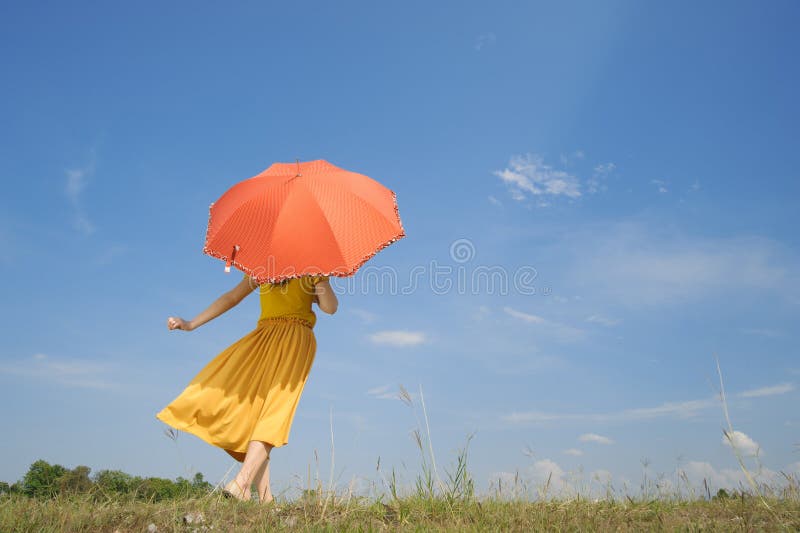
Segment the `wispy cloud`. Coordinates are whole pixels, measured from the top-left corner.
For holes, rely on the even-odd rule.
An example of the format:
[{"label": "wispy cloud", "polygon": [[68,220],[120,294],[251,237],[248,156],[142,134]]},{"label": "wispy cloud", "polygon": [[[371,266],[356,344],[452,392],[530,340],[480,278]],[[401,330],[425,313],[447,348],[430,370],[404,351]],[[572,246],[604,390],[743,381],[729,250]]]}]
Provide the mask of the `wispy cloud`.
[{"label": "wispy cloud", "polygon": [[392,385],[384,385],[382,386],[376,387],[368,390],[366,394],[375,398],[380,399],[398,399],[398,394],[396,391],[392,391]]},{"label": "wispy cloud", "polygon": [[796,252],[775,241],[758,237],[721,238],[715,239],[690,237],[674,233],[666,233],[639,222],[625,222],[616,224],[599,225],[562,237],[559,247],[574,257],[573,265],[566,269],[566,283],[579,287],[592,280],[587,290],[590,295],[634,306],[663,305],[698,299],[717,291],[736,289],[740,293],[748,289],[773,290],[790,299],[797,296],[797,288],[800,284],[800,261]]},{"label": "wispy cloud", "polygon": [[617,166],[613,163],[612,162],[596,165],[591,176],[587,181],[587,192],[593,194],[607,190],[607,179],[615,170]]},{"label": "wispy cloud", "polygon": [[536,315],[531,314],[519,311],[514,309],[510,307],[504,307],[504,311],[509,315],[513,317],[524,321],[529,323],[544,324],[548,322],[545,319]]},{"label": "wispy cloud", "polygon": [[474,320],[479,321],[483,320],[491,315],[491,311],[489,307],[482,305],[480,305],[473,314]]},{"label": "wispy cloud", "polygon": [[413,346],[425,343],[427,339],[425,334],[421,332],[408,331],[404,330],[387,330],[377,332],[369,336],[369,339],[376,344],[396,346],[400,347]]},{"label": "wispy cloud", "polygon": [[761,397],[785,394],[795,390],[794,384],[790,383],[781,383],[781,384],[748,390],[738,394],[739,397]]},{"label": "wispy cloud", "polygon": [[496,206],[501,207],[503,206],[502,202],[492,195],[488,195],[488,199],[491,204]]},{"label": "wispy cloud", "polygon": [[573,165],[577,161],[585,159],[585,153],[581,150],[577,150],[569,154],[560,154],[560,160],[563,166],[567,167]]},{"label": "wispy cloud", "polygon": [[578,440],[582,442],[590,442],[599,444],[608,445],[613,444],[613,440],[607,437],[593,433],[587,433],[579,436]]},{"label": "wispy cloud", "polygon": [[358,431],[364,431],[368,426],[368,421],[365,415],[359,412],[338,412],[334,411],[333,415],[335,424],[337,419],[342,420]]},{"label": "wispy cloud", "polygon": [[777,338],[781,336],[781,332],[777,330],[766,328],[743,328],[741,332],[751,335],[755,335],[770,338]]},{"label": "wispy cloud", "polygon": [[122,244],[114,244],[105,249],[105,250],[96,256],[95,263],[100,266],[106,266],[110,264],[118,257],[123,255],[129,251],[129,246]]},{"label": "wispy cloud", "polygon": [[573,175],[563,170],[558,170],[546,164],[541,156],[534,154],[527,154],[523,156],[512,156],[508,167],[494,172],[508,187],[513,199],[518,200],[525,200],[529,195],[545,197],[552,197],[565,196],[571,198],[576,198],[581,196],[579,180]]},{"label": "wispy cloud", "polygon": [[32,377],[55,382],[68,387],[100,389],[110,389],[117,388],[118,384],[108,379],[108,374],[111,369],[110,365],[89,360],[60,358],[38,353],[28,358],[13,362],[6,362],[0,363],[0,373]]},{"label": "wispy cloud", "polygon": [[88,217],[82,204],[82,195],[88,183],[88,179],[94,174],[96,163],[96,152],[94,148],[90,152],[90,160],[84,167],[68,169],[64,172],[66,176],[65,193],[73,209],[73,226],[79,231],[87,235],[94,233],[96,229]]},{"label": "wispy cloud", "polygon": [[587,317],[586,321],[588,322],[597,323],[609,327],[615,326],[621,323],[621,320],[604,316],[605,315],[595,314]]},{"label": "wispy cloud", "polygon": [[487,47],[495,44],[496,40],[496,36],[493,32],[490,32],[479,35],[474,46],[475,50],[480,51]]},{"label": "wispy cloud", "polygon": [[719,400],[716,396],[712,398],[677,402],[667,402],[654,407],[634,408],[608,413],[549,413],[538,411],[532,411],[514,412],[500,416],[503,421],[513,424],[537,423],[569,421],[585,421],[597,423],[615,421],[624,421],[647,420],[663,417],[690,418],[695,416],[704,410],[719,406]]},{"label": "wispy cloud", "polygon": [[360,318],[363,323],[370,323],[374,322],[378,318],[376,314],[366,310],[358,308],[352,308],[348,311],[353,314]]},{"label": "wispy cloud", "polygon": [[662,194],[667,193],[668,191],[666,182],[662,180],[658,179],[655,179],[651,180],[652,185],[653,184],[657,187],[657,191]]},{"label": "wispy cloud", "polygon": [[[500,419],[505,422],[516,425],[533,424],[564,421],[602,423],[609,422],[650,420],[665,417],[684,419],[692,418],[709,409],[718,409],[720,404],[720,398],[715,395],[708,398],[684,401],[666,402],[654,407],[631,408],[620,411],[605,413],[551,413],[539,411],[522,411],[501,415]],[[794,384],[785,383],[778,385],[745,391],[730,396],[739,397],[760,397],[787,393],[795,390]]]},{"label": "wispy cloud", "polygon": [[560,340],[570,342],[584,339],[586,335],[585,331],[565,324],[545,319],[537,315],[531,314],[517,310],[511,307],[507,306],[503,308],[505,313],[514,318],[529,324],[536,324],[540,326]]},{"label": "wispy cloud", "polygon": [[574,448],[570,448],[563,451],[562,453],[566,455],[575,456],[580,456],[584,455],[584,452],[579,449]]}]

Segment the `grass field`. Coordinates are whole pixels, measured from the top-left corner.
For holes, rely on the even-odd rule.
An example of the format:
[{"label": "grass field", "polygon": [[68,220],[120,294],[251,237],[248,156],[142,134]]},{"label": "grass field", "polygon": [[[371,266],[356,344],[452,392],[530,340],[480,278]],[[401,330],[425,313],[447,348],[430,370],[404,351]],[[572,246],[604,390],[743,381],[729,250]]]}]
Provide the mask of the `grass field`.
[{"label": "grass field", "polygon": [[221,498],[218,491],[203,497],[154,503],[118,498],[97,501],[86,496],[61,497],[43,501],[19,495],[0,498],[0,531],[7,532],[106,532],[168,532],[207,531],[232,532],[286,530],[317,531],[429,531],[638,531],[661,530],[705,531],[800,531],[800,500],[765,500],[745,495],[711,500],[590,501],[582,499],[539,501],[512,501],[490,498],[449,501],[445,498],[427,498],[412,496],[385,501],[352,496],[323,498],[313,493],[292,502],[281,502],[262,505],[256,501],[243,502]]}]

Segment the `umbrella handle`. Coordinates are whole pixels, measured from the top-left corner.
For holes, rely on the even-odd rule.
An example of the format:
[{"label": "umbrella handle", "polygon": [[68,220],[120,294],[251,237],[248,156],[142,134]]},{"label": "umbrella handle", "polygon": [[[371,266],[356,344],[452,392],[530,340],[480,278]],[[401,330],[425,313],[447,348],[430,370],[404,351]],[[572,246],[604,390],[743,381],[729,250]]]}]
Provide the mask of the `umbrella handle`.
[{"label": "umbrella handle", "polygon": [[226,273],[230,273],[230,268],[231,264],[234,259],[237,252],[240,248],[240,246],[238,245],[234,245],[231,255],[226,261],[225,270]]}]

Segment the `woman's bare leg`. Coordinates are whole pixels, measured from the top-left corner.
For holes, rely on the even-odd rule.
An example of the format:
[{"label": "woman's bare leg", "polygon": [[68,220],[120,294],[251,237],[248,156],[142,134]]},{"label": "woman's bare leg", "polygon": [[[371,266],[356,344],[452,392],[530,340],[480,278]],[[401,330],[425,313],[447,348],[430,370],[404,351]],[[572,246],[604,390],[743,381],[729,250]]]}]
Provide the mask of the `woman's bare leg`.
[{"label": "woman's bare leg", "polygon": [[269,470],[270,452],[273,446],[265,442],[264,445],[267,451],[267,457],[256,473],[254,480],[258,493],[260,503],[268,503],[273,500],[273,496],[271,492],[269,476],[270,478]]},{"label": "woman's bare leg", "polygon": [[272,446],[260,441],[250,441],[241,469],[233,481],[233,486],[237,488],[237,492],[243,497],[240,499],[251,500],[251,492],[250,488],[255,475],[265,461],[268,457],[267,446]]}]

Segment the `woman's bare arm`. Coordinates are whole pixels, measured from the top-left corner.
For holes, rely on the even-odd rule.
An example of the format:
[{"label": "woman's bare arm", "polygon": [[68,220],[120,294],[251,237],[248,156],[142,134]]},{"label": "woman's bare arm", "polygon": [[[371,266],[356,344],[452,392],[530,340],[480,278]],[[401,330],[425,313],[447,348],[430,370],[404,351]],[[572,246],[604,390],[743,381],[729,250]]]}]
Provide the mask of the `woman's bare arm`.
[{"label": "woman's bare arm", "polygon": [[332,289],[328,280],[321,280],[315,284],[315,300],[321,310],[329,314],[334,314],[338,307],[338,299]]},{"label": "woman's bare arm", "polygon": [[192,321],[186,321],[179,317],[169,317],[167,321],[168,329],[181,329],[186,331],[190,331],[212,320],[240,303],[242,299],[252,292],[257,285],[248,277],[243,278],[233,289],[228,291],[215,300],[208,308],[199,314]]}]

